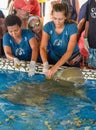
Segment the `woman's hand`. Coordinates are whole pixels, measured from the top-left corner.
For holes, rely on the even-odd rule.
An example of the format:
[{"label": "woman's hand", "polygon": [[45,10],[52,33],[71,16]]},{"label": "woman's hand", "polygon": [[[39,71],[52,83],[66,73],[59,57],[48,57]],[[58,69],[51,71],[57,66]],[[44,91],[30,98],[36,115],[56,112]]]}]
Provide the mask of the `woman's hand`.
[{"label": "woman's hand", "polygon": [[49,69],[46,75],[47,78],[50,79],[53,77],[57,70],[57,69],[54,65],[53,67]]},{"label": "woman's hand", "polygon": [[44,62],[46,63],[43,63],[43,74],[45,74],[46,75],[48,71],[49,67],[49,66],[48,62]]},{"label": "woman's hand", "polygon": [[14,65],[16,68],[20,67],[20,60],[18,58],[14,57],[13,60],[14,61]]},{"label": "woman's hand", "polygon": [[28,74],[29,76],[30,77],[34,75],[35,74],[36,62],[37,61],[30,61]]}]

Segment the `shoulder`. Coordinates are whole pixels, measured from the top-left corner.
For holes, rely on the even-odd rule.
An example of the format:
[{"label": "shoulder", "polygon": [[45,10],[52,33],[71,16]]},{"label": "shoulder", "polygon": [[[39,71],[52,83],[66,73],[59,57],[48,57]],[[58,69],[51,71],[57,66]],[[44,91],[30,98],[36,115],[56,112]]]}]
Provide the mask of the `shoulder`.
[{"label": "shoulder", "polygon": [[22,29],[22,37],[26,39],[28,39],[28,41],[32,38],[36,37],[35,36],[35,35],[31,30],[27,29]]},{"label": "shoulder", "polygon": [[76,24],[74,23],[70,23],[72,24],[66,24],[65,29],[66,27],[66,29],[69,33],[70,34],[78,33],[78,29]]},{"label": "shoulder", "polygon": [[8,34],[10,33],[4,33],[3,38],[7,38],[10,39],[12,37]]},{"label": "shoulder", "polygon": [[12,44],[12,40],[13,38],[7,33],[6,32],[3,36],[3,45],[5,46],[6,45],[10,46],[11,42]]},{"label": "shoulder", "polygon": [[49,33],[53,31],[55,27],[53,22],[51,22],[53,21],[49,22],[45,24],[43,29],[46,33],[51,34]]},{"label": "shoulder", "polygon": [[44,26],[46,25],[49,26],[53,24],[53,21],[48,21],[50,22],[47,22]]},{"label": "shoulder", "polygon": [[78,29],[77,24],[73,23],[71,25],[70,23],[70,28],[76,31],[77,33]]},{"label": "shoulder", "polygon": [[29,29],[22,29],[22,33],[26,33],[31,32]]},{"label": "shoulder", "polygon": [[65,25],[69,28],[73,28],[73,27],[77,28],[77,25],[74,23],[69,23]]},{"label": "shoulder", "polygon": [[53,21],[49,21],[51,22],[47,22],[44,26],[44,28],[53,28],[54,26],[54,25]]}]

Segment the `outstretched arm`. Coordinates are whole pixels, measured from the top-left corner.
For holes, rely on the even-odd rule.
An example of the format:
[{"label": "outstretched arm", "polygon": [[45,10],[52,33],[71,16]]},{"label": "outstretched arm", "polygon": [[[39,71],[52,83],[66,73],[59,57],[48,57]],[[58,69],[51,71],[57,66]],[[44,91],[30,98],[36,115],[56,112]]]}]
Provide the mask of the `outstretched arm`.
[{"label": "outstretched arm", "polygon": [[68,60],[71,56],[76,45],[77,41],[77,34],[73,34],[72,36],[71,34],[68,45],[66,52],[55,65],[54,64],[52,68],[48,70],[47,77],[50,78],[55,74],[59,67],[63,65],[64,63],[68,61]]},{"label": "outstretched arm", "polygon": [[83,37],[87,37],[88,35],[89,25],[89,21],[86,21],[85,28],[85,36]]},{"label": "outstretched arm", "polygon": [[48,61],[47,56],[47,48],[49,37],[49,35],[45,32],[43,30],[42,37],[42,38],[40,46],[40,53],[43,64],[44,63]]},{"label": "outstretched arm", "polygon": [[14,60],[14,57],[12,53],[11,47],[7,46],[2,47],[4,48],[4,52],[6,57],[8,58],[6,59],[13,60]]},{"label": "outstretched arm", "polygon": [[38,53],[38,48],[39,50],[38,45],[38,44],[35,38],[31,38],[29,41],[30,46],[32,50],[31,60],[36,61],[37,61]]}]

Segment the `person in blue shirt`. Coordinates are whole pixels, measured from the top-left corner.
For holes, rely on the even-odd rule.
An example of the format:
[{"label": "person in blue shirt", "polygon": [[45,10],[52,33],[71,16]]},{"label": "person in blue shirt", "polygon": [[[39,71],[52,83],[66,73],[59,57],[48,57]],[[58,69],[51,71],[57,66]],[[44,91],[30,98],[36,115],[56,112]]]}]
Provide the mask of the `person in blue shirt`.
[{"label": "person in blue shirt", "polygon": [[38,55],[38,51],[37,42],[33,33],[29,30],[25,29],[21,29],[22,22],[21,21],[19,17],[15,15],[8,15],[5,20],[5,25],[7,29],[8,32],[5,33],[3,37],[3,45],[5,54],[8,59],[14,61],[14,65],[17,66],[21,65],[20,64],[20,60],[30,61],[29,70],[29,76],[32,76],[35,72],[35,68],[36,62]]},{"label": "person in blue shirt", "polygon": [[[76,23],[75,23],[72,21],[68,20],[68,7],[66,3],[58,3],[53,5],[52,14],[52,21],[45,24],[42,35],[42,38],[40,47],[40,51],[41,57],[43,64],[43,73],[49,78],[50,78],[55,74],[59,67],[63,65],[74,66],[79,66],[80,60],[80,55],[78,46],[77,41],[77,35],[78,31]],[[54,64],[49,70],[49,68],[48,61],[50,64]]]}]

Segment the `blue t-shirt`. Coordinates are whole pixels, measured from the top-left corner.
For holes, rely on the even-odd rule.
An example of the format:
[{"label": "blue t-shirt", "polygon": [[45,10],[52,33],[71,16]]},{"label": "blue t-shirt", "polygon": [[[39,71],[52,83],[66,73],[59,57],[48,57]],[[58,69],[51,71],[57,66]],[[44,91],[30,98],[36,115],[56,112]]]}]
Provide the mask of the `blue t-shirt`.
[{"label": "blue t-shirt", "polygon": [[21,39],[20,44],[18,44],[14,41],[13,37],[8,34],[10,33],[5,33],[3,37],[3,46],[7,46],[11,47],[12,53],[12,54],[18,58],[18,59],[23,60],[30,60],[31,58],[32,50],[29,43],[29,40],[34,37],[34,35],[31,31],[26,29],[22,29],[22,41]]},{"label": "blue t-shirt", "polygon": [[[73,24],[66,24],[63,30],[60,34],[57,34],[55,31],[55,26],[53,22],[51,21],[52,22],[48,22],[46,25],[45,23],[44,30],[50,37],[48,42],[48,46],[50,55],[50,57],[56,61],[58,61],[62,56],[66,52],[70,36],[73,34],[77,34],[78,32],[78,30],[76,24],[72,23]],[[74,53],[78,51],[79,51],[78,44],[77,44],[73,52]]]}]

